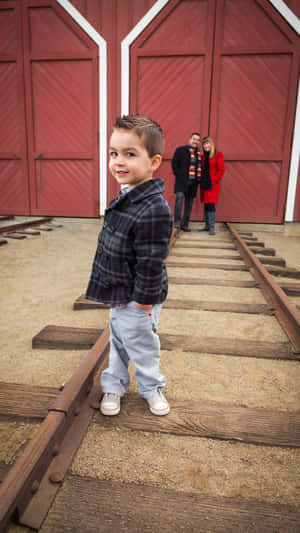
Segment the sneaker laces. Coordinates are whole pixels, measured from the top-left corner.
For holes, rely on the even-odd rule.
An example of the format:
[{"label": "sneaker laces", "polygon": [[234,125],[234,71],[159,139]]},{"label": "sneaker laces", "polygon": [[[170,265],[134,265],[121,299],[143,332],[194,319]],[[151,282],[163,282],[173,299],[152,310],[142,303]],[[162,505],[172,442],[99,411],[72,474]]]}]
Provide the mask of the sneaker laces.
[{"label": "sneaker laces", "polygon": [[115,393],[105,393],[104,396],[105,399],[108,400],[114,400],[118,401],[119,400],[119,396]]}]

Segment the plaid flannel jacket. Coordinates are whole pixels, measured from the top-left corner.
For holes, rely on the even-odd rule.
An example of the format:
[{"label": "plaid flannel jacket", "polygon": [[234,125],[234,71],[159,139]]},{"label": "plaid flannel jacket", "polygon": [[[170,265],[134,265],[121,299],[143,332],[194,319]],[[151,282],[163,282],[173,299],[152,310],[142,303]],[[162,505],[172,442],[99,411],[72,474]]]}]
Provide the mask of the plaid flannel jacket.
[{"label": "plaid flannel jacket", "polygon": [[106,210],[102,229],[99,235],[97,248],[92,268],[92,271],[85,298],[113,305],[127,303],[132,300],[142,304],[149,304],[162,303],[166,298],[168,290],[168,282],[166,268],[163,261],[168,255],[169,245],[172,229],[172,212],[162,193],[165,191],[163,179],[152,179],[129,190],[129,192],[114,199]]}]

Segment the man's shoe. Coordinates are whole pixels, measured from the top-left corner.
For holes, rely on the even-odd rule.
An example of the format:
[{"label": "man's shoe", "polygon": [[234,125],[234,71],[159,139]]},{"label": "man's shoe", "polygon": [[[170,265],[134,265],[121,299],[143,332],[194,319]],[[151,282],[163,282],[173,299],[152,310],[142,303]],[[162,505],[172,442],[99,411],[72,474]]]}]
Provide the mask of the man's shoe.
[{"label": "man's shoe", "polygon": [[169,413],[170,409],[168,402],[161,391],[157,390],[155,394],[149,398],[147,400],[151,413],[155,415],[162,416],[166,415]]},{"label": "man's shoe", "polygon": [[191,232],[191,229],[190,229],[186,227],[181,226],[182,231],[187,232]]},{"label": "man's shoe", "polygon": [[100,406],[100,410],[103,415],[109,416],[113,416],[119,414],[120,410],[120,398],[121,397],[116,394],[112,393],[105,393],[102,399]]}]

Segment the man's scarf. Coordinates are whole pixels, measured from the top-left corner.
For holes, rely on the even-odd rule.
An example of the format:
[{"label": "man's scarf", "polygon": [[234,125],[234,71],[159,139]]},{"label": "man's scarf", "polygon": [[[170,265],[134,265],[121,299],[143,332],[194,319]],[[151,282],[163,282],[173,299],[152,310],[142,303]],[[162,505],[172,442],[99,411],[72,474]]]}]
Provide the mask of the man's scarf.
[{"label": "man's scarf", "polygon": [[[193,180],[196,176],[196,160],[195,153],[192,147],[189,147],[190,155],[190,160],[189,175],[189,179]],[[201,165],[200,163],[201,159],[201,155],[199,149],[197,152],[198,163],[197,170],[197,178],[200,178],[201,174]]]}]

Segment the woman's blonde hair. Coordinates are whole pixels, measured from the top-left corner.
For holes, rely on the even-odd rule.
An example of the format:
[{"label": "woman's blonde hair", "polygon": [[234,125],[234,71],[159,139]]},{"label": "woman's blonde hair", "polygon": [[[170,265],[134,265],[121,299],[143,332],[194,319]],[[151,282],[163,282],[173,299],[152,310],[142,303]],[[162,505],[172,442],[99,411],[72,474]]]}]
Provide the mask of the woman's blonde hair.
[{"label": "woman's blonde hair", "polygon": [[204,143],[209,142],[211,145],[210,155],[209,158],[213,158],[215,155],[216,150],[215,148],[215,144],[212,138],[208,136],[207,136],[202,139],[202,148],[204,144]]}]

